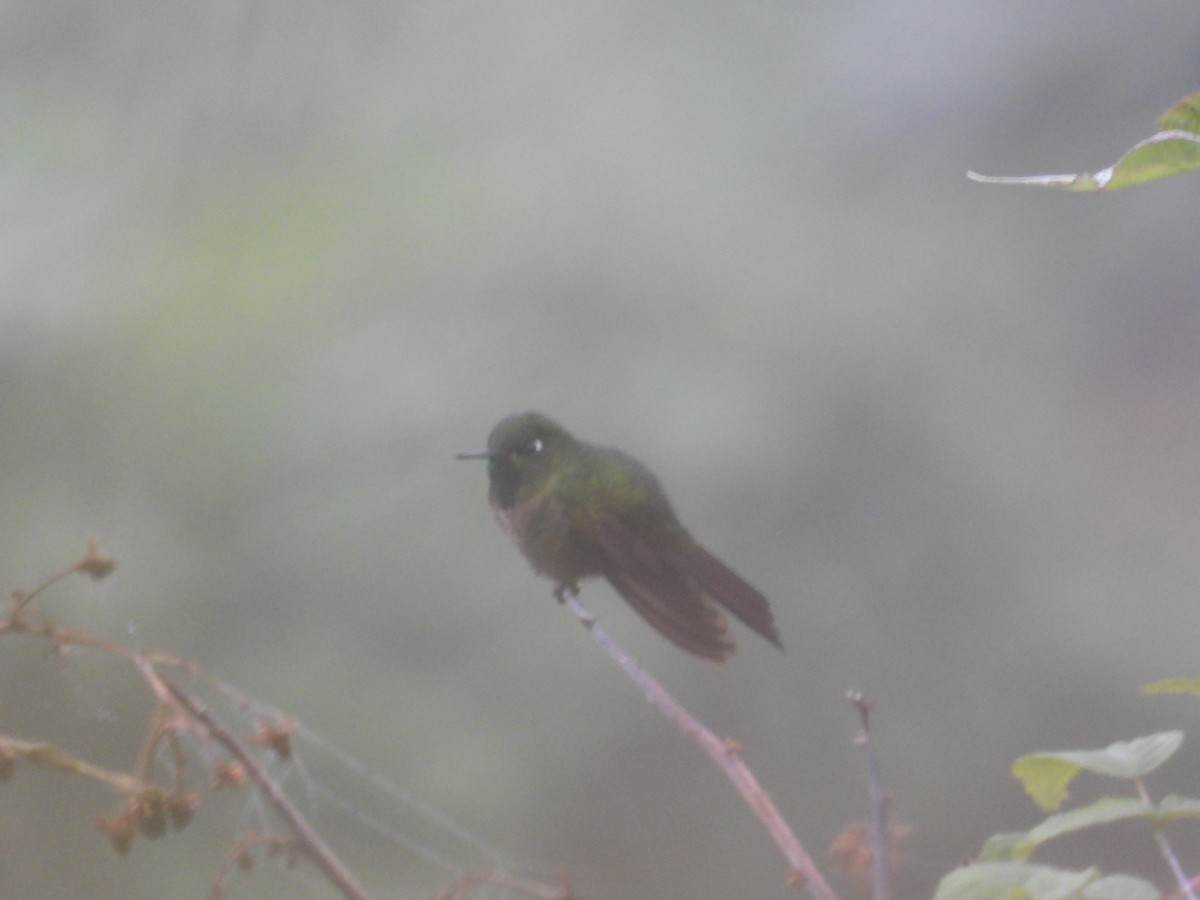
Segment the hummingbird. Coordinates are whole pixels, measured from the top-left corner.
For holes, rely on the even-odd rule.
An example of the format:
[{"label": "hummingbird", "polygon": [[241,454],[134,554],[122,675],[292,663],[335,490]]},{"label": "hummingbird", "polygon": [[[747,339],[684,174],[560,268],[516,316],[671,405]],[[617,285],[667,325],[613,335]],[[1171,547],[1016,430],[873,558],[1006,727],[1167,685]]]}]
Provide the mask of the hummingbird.
[{"label": "hummingbird", "polygon": [[601,575],[658,632],[689,654],[722,663],[736,648],[718,604],[768,641],[783,650],[767,598],[695,540],[678,519],[662,487],[648,468],[622,451],[581,441],[547,416],[531,411],[504,417],[490,432],[486,450],[458,454],[458,459],[485,459],[488,465],[490,506],[500,527],[511,535],[535,572],[556,581],[555,596],[561,601],[566,591],[577,592],[580,579]]}]

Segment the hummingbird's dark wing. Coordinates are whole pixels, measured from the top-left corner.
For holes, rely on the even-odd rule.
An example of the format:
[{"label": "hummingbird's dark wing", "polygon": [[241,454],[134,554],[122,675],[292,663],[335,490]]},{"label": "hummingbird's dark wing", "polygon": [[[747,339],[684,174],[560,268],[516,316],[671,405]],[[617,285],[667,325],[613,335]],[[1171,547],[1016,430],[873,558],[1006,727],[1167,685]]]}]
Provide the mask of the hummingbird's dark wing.
[{"label": "hummingbird's dark wing", "polygon": [[746,625],[779,648],[783,648],[767,598],[702,546],[695,542],[691,542],[670,555],[678,569],[696,583],[710,597],[718,602]]},{"label": "hummingbird's dark wing", "polygon": [[613,523],[602,523],[597,530],[596,538],[605,558],[599,571],[632,607],[655,629],[682,649],[699,657],[721,662],[735,650],[735,643],[729,635],[726,621],[714,605],[705,598],[705,590],[695,581],[688,577],[666,556],[636,540],[630,540],[628,530]]}]

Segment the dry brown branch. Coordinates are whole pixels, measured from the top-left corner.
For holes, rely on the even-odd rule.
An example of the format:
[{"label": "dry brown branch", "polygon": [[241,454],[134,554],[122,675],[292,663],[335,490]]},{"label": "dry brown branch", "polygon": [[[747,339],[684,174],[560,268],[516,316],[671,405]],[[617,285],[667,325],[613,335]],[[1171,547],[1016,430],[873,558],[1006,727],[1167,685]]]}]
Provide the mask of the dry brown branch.
[{"label": "dry brown branch", "polygon": [[740,745],[735,741],[721,739],[689,712],[651,675],[603,629],[579,599],[575,591],[566,588],[561,596],[595,640],[635,683],[651,703],[676,724],[685,736],[695,741],[731,781],[782,851],[791,868],[789,886],[804,887],[815,900],[838,900],[837,896],[743,758]]},{"label": "dry brown branch", "polygon": [[862,692],[853,690],[848,693],[848,698],[859,714],[862,728],[857,741],[863,749],[867,771],[869,795],[872,809],[871,845],[872,849],[872,900],[891,900],[891,891],[889,866],[891,857],[888,819],[890,800],[882,782],[870,734],[870,713],[873,705]]},{"label": "dry brown branch", "polygon": [[[151,839],[187,825],[200,802],[202,793],[189,787],[189,755],[179,735],[198,737],[200,748],[210,757],[212,776],[206,789],[239,788],[251,781],[290,829],[286,836],[256,836],[239,840],[229,858],[245,868],[251,850],[259,846],[275,857],[287,852],[308,857],[347,900],[369,900],[369,895],[295,807],[251,746],[287,759],[296,723],[289,719],[263,725],[245,742],[205,709],[199,700],[163,675],[163,670],[174,671],[212,687],[236,704],[240,702],[228,685],[190,661],[169,653],[141,653],[108,639],[56,625],[31,610],[30,603],[61,579],[76,572],[100,579],[112,571],[116,564],[92,542],[82,560],[47,578],[31,591],[13,593],[7,618],[0,620],[0,635],[18,635],[43,640],[56,652],[68,647],[87,648],[128,662],[158,700],[147,721],[144,736],[131,772],[118,772],[90,763],[47,743],[0,735],[0,781],[11,777],[20,761],[101,782],[123,798],[119,811],[111,818],[97,817],[97,826],[120,853],[128,853],[138,832]],[[164,747],[172,763],[164,777],[154,765]],[[221,895],[230,865],[227,860],[214,884],[214,896]]]},{"label": "dry brown branch", "polygon": [[[249,776],[291,830],[299,847],[314,863],[347,900],[369,900],[369,895],[289,799],[282,788],[261,763],[247,748],[191,697],[165,678],[157,680],[178,705],[194,719],[243,766]],[[147,665],[142,668],[148,681],[156,677],[151,666]]]}]

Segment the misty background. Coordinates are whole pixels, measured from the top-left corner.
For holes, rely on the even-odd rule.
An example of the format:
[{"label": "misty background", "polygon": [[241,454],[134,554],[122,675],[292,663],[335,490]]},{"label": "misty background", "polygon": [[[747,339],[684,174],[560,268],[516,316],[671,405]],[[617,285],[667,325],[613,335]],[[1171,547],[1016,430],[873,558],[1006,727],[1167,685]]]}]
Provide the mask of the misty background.
[{"label": "misty background", "polygon": [[[0,9],[5,136],[0,161],[0,587],[25,590],[80,556],[91,537],[120,564],[107,581],[70,580],[36,602],[59,623],[184,656],[293,716],[394,784],[472,831],[512,868],[552,880],[566,873],[584,898],[787,897],[785,863],[710,761],[653,711],[520,558],[488,513],[484,467],[453,460],[512,410],[541,409],[583,438],[626,448],[656,471],[691,531],[773,600],[786,656],[739,627],[739,652],[722,670],[687,657],[642,624],[603,583],[585,583],[582,596],[601,622],[717,733],[738,738],[758,776],[814,856],[868,806],[849,687],[874,700],[877,750],[897,817],[912,829],[897,896],[921,897],[995,831],[1030,828],[1041,816],[1008,772],[1014,758],[1036,750],[1098,747],[1169,727],[1190,731],[1180,756],[1149,783],[1153,794],[1196,793],[1195,701],[1138,696],[1144,682],[1196,672],[1200,531],[1200,208],[1195,175],[1094,196],[974,185],[966,169],[1000,175],[1099,170],[1154,130],[1153,117],[1200,86],[1200,8],[1196,4],[865,2],[764,4],[253,2],[178,4],[37,0]],[[16,897],[203,898],[252,807],[244,792],[212,799],[189,829],[119,857],[93,825],[118,802],[95,785],[24,766],[0,790],[0,895]],[[9,635],[0,648],[0,734],[49,739],[111,769],[131,767],[152,698],[121,665]],[[327,815],[315,822],[377,897],[426,897],[487,860],[422,827],[402,801],[393,826],[444,864]],[[1039,858],[1168,878],[1147,829],[1118,826]],[[266,866],[230,882],[230,897],[330,896],[301,866],[295,875]],[[1126,787],[1089,780],[1079,799]]]}]

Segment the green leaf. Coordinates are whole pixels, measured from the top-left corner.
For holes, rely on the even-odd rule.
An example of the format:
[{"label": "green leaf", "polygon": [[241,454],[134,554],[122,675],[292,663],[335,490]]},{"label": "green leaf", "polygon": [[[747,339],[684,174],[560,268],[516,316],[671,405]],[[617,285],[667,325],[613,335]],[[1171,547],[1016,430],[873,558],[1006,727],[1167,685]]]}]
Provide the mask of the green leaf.
[{"label": "green leaf", "polygon": [[977,857],[977,862],[1007,862],[1014,860],[1014,847],[1027,836],[1025,832],[1001,832],[991,836],[986,840]]},{"label": "green leaf", "polygon": [[1200,133],[1200,92],[1186,96],[1165,112],[1155,121],[1161,130],[1181,130]]},{"label": "green leaf", "polygon": [[1032,754],[1017,759],[1012,766],[1012,774],[1022,785],[1031,798],[1044,810],[1049,811],[1057,808],[1067,797],[1069,784],[1082,769],[1080,765],[1062,759],[1057,756],[1048,754]]},{"label": "green leaf", "polygon": [[1103,750],[1070,754],[1079,765],[1092,772],[1130,780],[1143,778],[1166,762],[1180,748],[1184,736],[1182,731],[1174,730],[1149,735],[1126,742],[1115,742]]},{"label": "green leaf", "polygon": [[1162,693],[1189,693],[1200,697],[1200,678],[1187,678],[1178,677],[1165,679],[1146,685],[1142,688],[1142,693],[1148,695]]},{"label": "green leaf", "polygon": [[1083,897],[1087,900],[1161,900],[1162,894],[1154,885],[1141,879],[1126,875],[1111,875],[1099,879],[1087,885],[1083,891]]},{"label": "green leaf", "polygon": [[1010,177],[983,176],[969,171],[968,178],[982,183],[1047,187],[1086,192],[1123,188],[1200,168],[1200,91],[1184,98],[1157,118],[1160,131],[1135,145],[1113,165],[1094,174],[1041,175]]},{"label": "green leaf", "polygon": [[1085,770],[1104,775],[1131,780],[1140,779],[1160,766],[1176,752],[1182,742],[1183,732],[1170,730],[1125,742],[1116,742],[1103,750],[1093,751],[1069,751],[1031,754],[1020,758],[1013,764],[1012,773],[1022,784],[1027,793],[1045,810],[1055,810],[1066,797],[1069,784],[1080,771]]},{"label": "green leaf", "polygon": [[[988,859],[996,861],[1007,859],[1024,862],[1043,844],[1058,837],[1106,823],[1136,818],[1144,819],[1158,827],[1183,819],[1200,818],[1200,800],[1172,795],[1164,799],[1157,807],[1135,798],[1103,798],[1083,807],[1049,817],[1025,834],[1010,834],[996,835],[985,844],[984,851],[991,854]],[[1001,855],[1007,850],[1008,856]]]},{"label": "green leaf", "polygon": [[1152,805],[1136,799],[1103,798],[1087,806],[1050,817],[1029,831],[1013,848],[1014,858],[1025,860],[1042,844],[1060,836],[1098,825],[1131,818],[1152,818],[1158,813]]},{"label": "green leaf", "polygon": [[1024,888],[1032,900],[1064,900],[1077,896],[1087,885],[1098,877],[1099,873],[1095,867],[1081,872],[1074,872],[1043,867],[1034,867],[1036,871],[1025,881]]},{"label": "green leaf", "polygon": [[[1188,131],[1172,130],[1159,133],[1137,144],[1110,169],[1095,175],[1101,189],[1113,190],[1160,179],[1200,168],[1200,135]],[[1111,173],[1107,180],[1103,180],[1106,173]]]},{"label": "green leaf", "polygon": [[1009,862],[1005,863],[977,863],[953,870],[941,879],[933,900],[1065,900],[1079,895],[1086,885],[1096,880],[1098,873],[1094,868],[1077,873],[1050,867]]},{"label": "green leaf", "polygon": [[1168,795],[1161,800],[1153,818],[1156,824],[1163,825],[1180,819],[1191,818],[1200,818],[1200,800],[1172,795]]},{"label": "green leaf", "polygon": [[1171,130],[1158,133],[1138,143],[1113,165],[1094,174],[1087,173],[1022,176],[986,176],[968,170],[968,178],[977,182],[991,184],[1047,187],[1079,192],[1091,192],[1128,187],[1200,168],[1200,135],[1184,130]]}]

